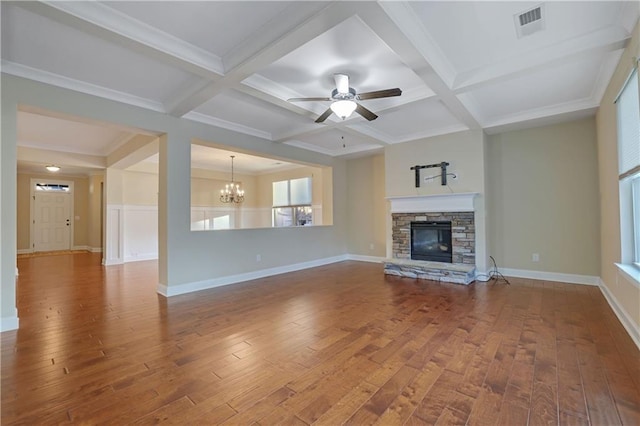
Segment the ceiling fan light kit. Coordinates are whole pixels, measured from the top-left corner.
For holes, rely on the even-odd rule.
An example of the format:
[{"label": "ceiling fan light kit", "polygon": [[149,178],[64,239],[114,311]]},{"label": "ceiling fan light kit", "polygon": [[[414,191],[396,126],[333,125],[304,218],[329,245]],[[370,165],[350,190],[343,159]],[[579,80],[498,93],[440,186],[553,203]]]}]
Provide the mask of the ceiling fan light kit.
[{"label": "ceiling fan light kit", "polygon": [[330,108],[336,115],[344,120],[350,116],[356,109],[358,105],[354,101],[350,100],[338,100],[331,104]]},{"label": "ceiling fan light kit", "polygon": [[353,88],[349,86],[349,77],[345,74],[334,74],[334,79],[336,87],[332,92],[330,97],[324,98],[320,97],[300,98],[291,98],[287,100],[291,102],[318,101],[333,101],[329,108],[314,121],[317,123],[322,123],[333,113],[344,120],[350,116],[354,111],[369,121],[375,120],[378,116],[360,104],[355,101],[400,96],[403,92],[398,88],[388,89],[358,94]]}]

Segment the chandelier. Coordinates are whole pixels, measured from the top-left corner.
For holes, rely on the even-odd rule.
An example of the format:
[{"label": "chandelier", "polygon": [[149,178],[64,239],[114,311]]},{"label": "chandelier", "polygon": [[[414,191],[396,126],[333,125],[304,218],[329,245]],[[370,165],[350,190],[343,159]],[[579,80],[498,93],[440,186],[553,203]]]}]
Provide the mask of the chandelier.
[{"label": "chandelier", "polygon": [[242,203],[244,200],[244,190],[240,189],[240,185],[234,181],[233,163],[235,156],[231,154],[231,182],[225,185],[225,188],[220,190],[220,201],[224,203]]}]

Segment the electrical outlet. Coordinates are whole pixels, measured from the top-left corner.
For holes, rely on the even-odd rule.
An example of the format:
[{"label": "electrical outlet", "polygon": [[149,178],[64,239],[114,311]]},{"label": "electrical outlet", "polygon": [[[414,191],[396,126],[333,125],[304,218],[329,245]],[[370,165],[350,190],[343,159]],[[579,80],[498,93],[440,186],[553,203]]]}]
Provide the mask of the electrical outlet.
[{"label": "electrical outlet", "polygon": [[538,262],[540,261],[540,257],[539,253],[533,253],[532,256],[532,261],[534,262]]},{"label": "electrical outlet", "polygon": [[369,244],[369,249],[372,250],[374,250],[374,244],[372,243]]},{"label": "electrical outlet", "polygon": [[256,260],[257,262],[261,262],[261,254],[257,254],[256,256]]}]

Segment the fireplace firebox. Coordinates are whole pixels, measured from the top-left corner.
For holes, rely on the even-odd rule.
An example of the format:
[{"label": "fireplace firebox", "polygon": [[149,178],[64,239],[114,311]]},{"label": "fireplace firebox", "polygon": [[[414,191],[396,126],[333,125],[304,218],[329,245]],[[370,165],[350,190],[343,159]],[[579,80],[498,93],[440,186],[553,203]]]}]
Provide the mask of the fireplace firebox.
[{"label": "fireplace firebox", "polygon": [[452,263],[452,244],[451,221],[426,221],[424,222],[411,222],[411,259]]}]

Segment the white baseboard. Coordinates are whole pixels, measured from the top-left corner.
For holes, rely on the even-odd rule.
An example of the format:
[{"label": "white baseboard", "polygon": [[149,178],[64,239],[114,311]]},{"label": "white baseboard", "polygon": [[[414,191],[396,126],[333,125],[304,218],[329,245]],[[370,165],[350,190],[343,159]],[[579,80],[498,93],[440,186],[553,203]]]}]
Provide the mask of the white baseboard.
[{"label": "white baseboard", "polygon": [[491,276],[491,270],[486,271],[482,271],[476,268],[475,277],[476,282],[480,283],[487,282],[488,282]]},{"label": "white baseboard", "polygon": [[[75,250],[84,250],[96,253],[97,252],[102,252],[102,248],[101,247],[95,248],[85,245],[82,245],[78,246],[74,246],[70,249]],[[35,250],[31,249],[18,249],[15,253],[19,255],[22,254],[31,254],[35,252]]]},{"label": "white baseboard", "polygon": [[152,253],[148,254],[140,254],[134,257],[125,257],[124,259],[124,263],[134,262],[138,261],[157,260],[158,258],[158,254],[156,253]]},{"label": "white baseboard", "polygon": [[157,288],[157,292],[162,295],[168,297],[194,292],[237,283],[281,274],[316,267],[348,260],[348,255],[341,255],[332,257],[294,264],[255,271],[213,279],[194,282],[173,286],[167,286],[163,284],[158,284]]},{"label": "white baseboard", "polygon": [[19,328],[19,319],[16,311],[16,315],[9,317],[0,317],[0,332],[15,330]]},{"label": "white baseboard", "polygon": [[86,245],[82,245],[80,246],[75,246],[71,249],[76,250],[85,250],[94,253],[101,253],[102,251],[102,247],[93,247]]},{"label": "white baseboard", "polygon": [[347,260],[351,260],[367,262],[378,263],[383,263],[386,258],[385,257],[371,256],[360,255],[352,254],[347,254]]},{"label": "white baseboard", "polygon": [[104,259],[103,257],[102,264],[102,265],[107,266],[115,265],[119,265],[124,263],[123,259]]},{"label": "white baseboard", "polygon": [[640,327],[630,318],[628,314],[621,306],[614,295],[609,290],[606,284],[600,279],[599,284],[600,289],[612,309],[625,329],[639,349],[640,349]]},{"label": "white baseboard", "polygon": [[499,268],[499,272],[506,276],[511,277],[535,279],[540,280],[553,281],[567,283],[587,285],[598,286],[600,281],[599,276],[593,276],[573,274],[558,273],[552,272],[536,271],[516,269],[506,268]]}]

